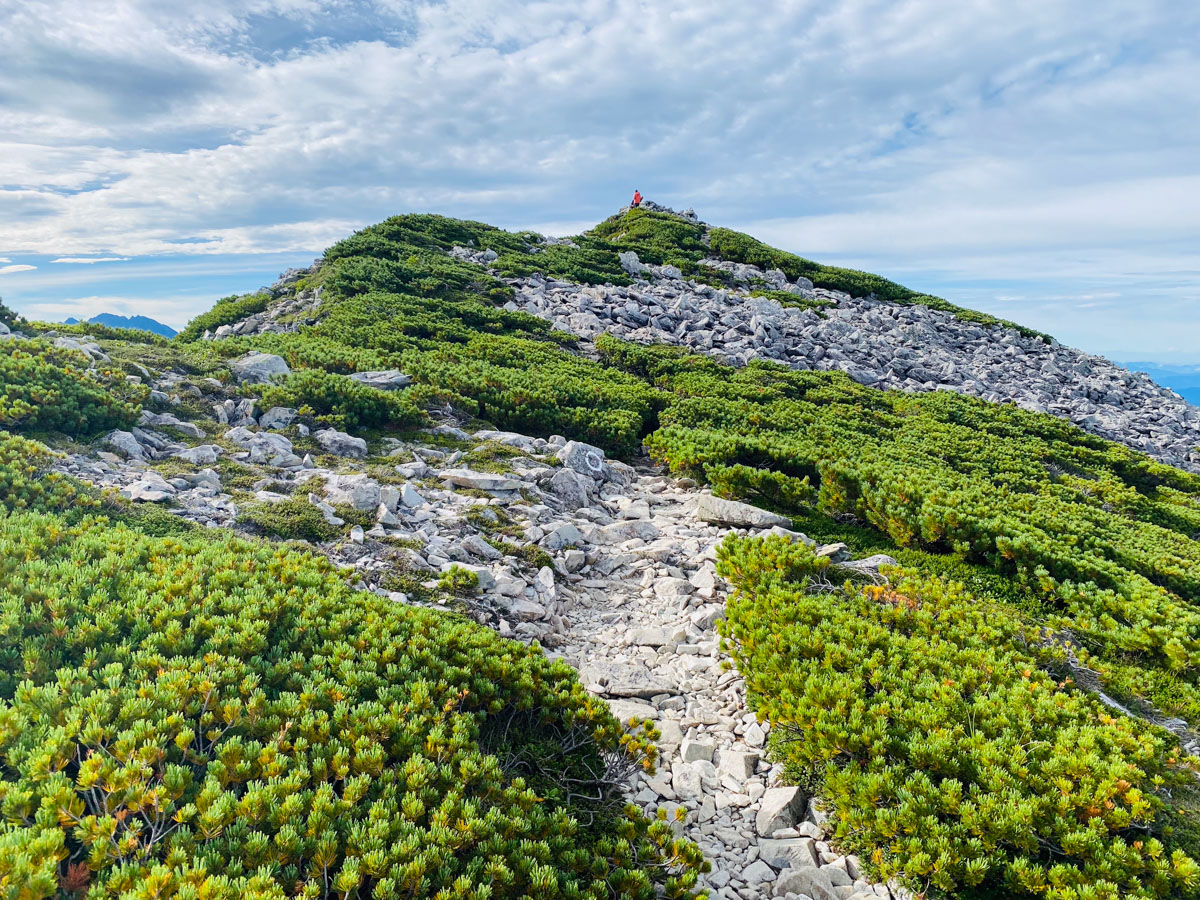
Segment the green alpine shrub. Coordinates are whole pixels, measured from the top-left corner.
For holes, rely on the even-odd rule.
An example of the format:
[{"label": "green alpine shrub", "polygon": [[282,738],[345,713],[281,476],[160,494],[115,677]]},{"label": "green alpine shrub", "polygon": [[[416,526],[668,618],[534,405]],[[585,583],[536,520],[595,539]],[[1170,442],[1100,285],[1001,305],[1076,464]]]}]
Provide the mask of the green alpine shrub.
[{"label": "green alpine shrub", "polygon": [[[702,862],[698,849],[623,806],[606,781],[653,759],[647,736],[627,731],[575,681],[570,668],[465,620],[397,604],[346,587],[324,560],[211,532],[192,538],[151,538],[96,518],[71,526],[53,515],[14,511],[0,517],[0,864],[9,897],[42,898],[84,892],[91,898],[210,897],[576,897],[597,900],[688,896]],[[559,746],[553,768],[525,774],[547,742]]]},{"label": "green alpine shrub", "polygon": [[345,429],[378,427],[401,428],[417,425],[424,419],[421,411],[411,404],[404,392],[387,392],[365,385],[346,376],[315,369],[303,369],[292,373],[281,382],[264,387],[261,392],[264,406],[283,406],[310,409],[319,422]]},{"label": "green alpine shrub", "polygon": [[1038,645],[1037,630],[965,593],[961,586],[935,578],[904,578],[894,585],[813,594],[805,589],[829,564],[805,545],[777,537],[741,540],[730,537],[719,549],[718,571],[734,585],[723,630],[759,715],[773,722],[775,745],[795,774],[816,782],[833,808],[836,837],[849,849],[860,852],[880,877],[899,876],[916,889],[957,898],[1183,898],[1200,891],[1200,866],[1164,832],[1162,814],[1171,795],[1196,796],[1196,770],[1180,763],[1175,738],[1141,721],[1115,713],[1097,700],[1045,674],[1042,660],[1025,648]]},{"label": "green alpine shrub", "polygon": [[142,403],[148,395],[148,387],[126,383],[123,373],[108,370],[88,371],[86,359],[79,352],[53,347],[42,341],[0,341],[0,427],[22,431],[57,430],[72,435],[86,435],[102,430],[126,427],[135,422]]}]

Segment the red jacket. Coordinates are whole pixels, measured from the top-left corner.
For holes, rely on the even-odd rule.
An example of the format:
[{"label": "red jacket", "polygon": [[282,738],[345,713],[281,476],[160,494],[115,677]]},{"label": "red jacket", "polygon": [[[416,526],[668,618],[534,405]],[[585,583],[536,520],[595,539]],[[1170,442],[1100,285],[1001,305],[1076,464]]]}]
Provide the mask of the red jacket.
[{"label": "red jacket", "polygon": [[635,207],[639,206],[643,198],[640,192],[636,191],[633,197],[632,205]]}]

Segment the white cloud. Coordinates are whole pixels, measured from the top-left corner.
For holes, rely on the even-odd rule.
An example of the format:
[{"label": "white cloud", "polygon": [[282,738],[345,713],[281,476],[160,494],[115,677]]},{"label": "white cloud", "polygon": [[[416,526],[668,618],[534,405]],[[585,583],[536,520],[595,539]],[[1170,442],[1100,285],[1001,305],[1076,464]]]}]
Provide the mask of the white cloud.
[{"label": "white cloud", "polygon": [[591,0],[578,4],[491,0],[176,0],[128,0],[85,18],[69,0],[6,3],[0,11],[0,97],[1,250],[58,257],[316,253],[349,231],[395,212],[428,210],[561,232],[610,214],[638,186],[650,199],[691,207],[716,224],[741,224],[797,252],[831,256],[922,278],[935,271],[973,300],[982,281],[1002,281],[992,293],[1039,297],[1037,278],[1097,274],[1156,292],[1171,273],[1170,296],[1197,296],[1195,236],[1200,219],[1200,123],[1192,86],[1200,82],[1199,7],[1162,0],[1014,0],[1010,3],[868,0],[776,0],[741,10],[719,0]]},{"label": "white cloud", "polygon": [[101,263],[123,261],[128,261],[132,257],[60,257],[50,261],[51,263],[66,264],[86,264]]},{"label": "white cloud", "polygon": [[4,257],[0,257],[0,264],[11,263],[11,259]]},{"label": "white cloud", "polygon": [[0,266],[0,275],[34,270],[38,267],[32,265],[22,264],[10,265]]}]

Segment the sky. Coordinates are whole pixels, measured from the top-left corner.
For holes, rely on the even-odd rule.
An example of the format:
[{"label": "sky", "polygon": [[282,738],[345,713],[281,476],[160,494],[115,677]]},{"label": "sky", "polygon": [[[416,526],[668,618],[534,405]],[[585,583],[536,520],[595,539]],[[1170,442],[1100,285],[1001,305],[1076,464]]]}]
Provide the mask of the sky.
[{"label": "sky", "polygon": [[1200,363],[1200,5],[1182,0],[850,0],[732,3],[727,0],[577,0],[571,3],[500,0],[8,0],[0,5],[0,298],[25,316],[52,320],[108,312],[147,315],[177,327],[224,295],[253,291],[352,231],[396,213],[429,211],[554,234],[577,233],[616,211],[637,188],[648,197],[820,261],[876,271],[912,287],[1049,332],[1065,343],[1122,360]]}]

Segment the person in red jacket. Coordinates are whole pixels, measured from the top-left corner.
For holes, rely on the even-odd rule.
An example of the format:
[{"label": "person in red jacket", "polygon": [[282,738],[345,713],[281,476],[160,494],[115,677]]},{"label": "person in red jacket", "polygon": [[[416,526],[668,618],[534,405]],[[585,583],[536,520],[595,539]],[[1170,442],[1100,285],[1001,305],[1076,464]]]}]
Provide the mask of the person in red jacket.
[{"label": "person in red jacket", "polygon": [[643,198],[639,191],[635,189],[631,206],[635,208],[639,207],[641,202]]}]

